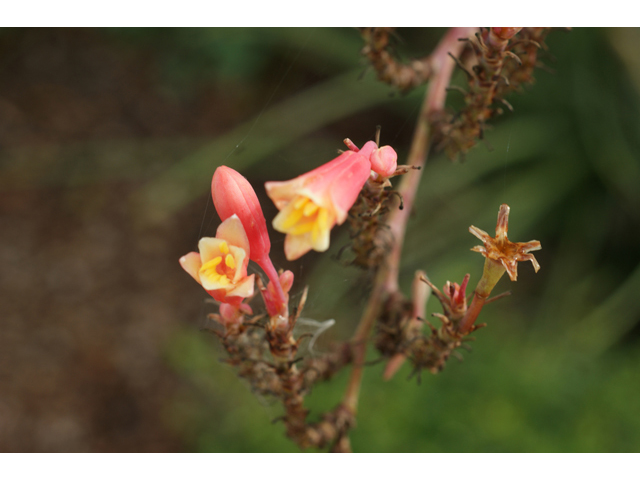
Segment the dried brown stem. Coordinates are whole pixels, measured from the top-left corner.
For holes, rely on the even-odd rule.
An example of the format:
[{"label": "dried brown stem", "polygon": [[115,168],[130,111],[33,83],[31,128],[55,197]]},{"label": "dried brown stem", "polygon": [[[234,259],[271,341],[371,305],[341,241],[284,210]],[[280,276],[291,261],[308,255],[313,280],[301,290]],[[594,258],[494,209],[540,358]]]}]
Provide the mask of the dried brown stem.
[{"label": "dried brown stem", "polygon": [[525,28],[521,30],[517,28],[498,29],[486,29],[468,40],[468,44],[473,50],[476,63],[472,66],[458,61],[458,65],[467,75],[468,91],[464,92],[465,106],[459,111],[441,124],[442,134],[438,143],[439,147],[444,149],[449,157],[453,159],[462,156],[482,138],[486,123],[492,118],[504,112],[496,103],[502,103],[507,109],[512,110],[511,105],[504,98],[508,93],[521,88],[523,83],[533,82],[532,74],[537,62],[537,52],[549,29],[545,28]]},{"label": "dried brown stem", "polygon": [[366,44],[362,52],[369,60],[376,72],[379,80],[394,86],[404,92],[408,91],[428,81],[432,73],[431,58],[427,57],[420,60],[415,60],[407,64],[402,63],[395,59],[389,51],[390,41],[390,37],[393,32],[393,28],[378,27],[376,28],[361,28],[361,34]]}]

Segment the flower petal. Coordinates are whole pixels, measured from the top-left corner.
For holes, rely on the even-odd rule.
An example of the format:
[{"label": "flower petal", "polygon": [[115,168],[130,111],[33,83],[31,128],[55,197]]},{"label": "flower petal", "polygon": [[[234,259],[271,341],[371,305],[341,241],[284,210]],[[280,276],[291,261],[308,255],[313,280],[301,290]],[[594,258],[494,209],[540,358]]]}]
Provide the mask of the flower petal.
[{"label": "flower petal", "polygon": [[244,250],[238,247],[230,246],[229,249],[233,259],[235,263],[235,274],[233,280],[234,283],[239,281],[242,277],[246,276],[249,258]]},{"label": "flower petal", "polygon": [[342,169],[345,163],[350,162],[355,158],[365,158],[361,154],[352,151],[348,151],[343,153],[331,161],[315,169],[288,181],[276,182],[266,182],[265,187],[267,194],[272,200],[279,210],[283,209],[296,195],[303,195],[309,198],[316,204],[325,208],[332,208],[331,199],[328,193],[334,180],[341,175]]},{"label": "flower petal", "polygon": [[293,235],[287,234],[285,238],[284,247],[285,257],[290,261],[296,260],[308,252],[313,249],[313,244],[310,231],[309,233],[301,235]]},{"label": "flower petal", "polygon": [[332,213],[325,209],[320,209],[317,219],[312,228],[311,235],[312,248],[316,251],[321,252],[328,250],[330,243],[330,232],[335,223]]},{"label": "flower petal", "polygon": [[355,202],[370,174],[370,163],[362,154],[351,162],[334,180],[331,190],[331,198],[333,206],[333,210],[338,224],[342,224],[346,219],[349,211]]},{"label": "flower petal", "polygon": [[241,281],[233,288],[227,291],[227,296],[231,297],[235,296],[245,298],[251,296],[254,292],[255,274],[246,277]]},{"label": "flower petal", "polygon": [[179,259],[180,264],[184,270],[188,273],[200,284],[199,271],[202,265],[200,253],[196,252],[192,252],[186,255],[185,255]]},{"label": "flower petal", "polygon": [[224,250],[224,245],[222,244],[227,244],[228,249],[228,243],[224,240],[213,237],[204,237],[199,240],[198,247],[200,253],[202,265],[216,257],[220,256],[222,250]]},{"label": "flower petal", "polygon": [[250,255],[250,246],[249,241],[242,223],[238,216],[234,214],[222,222],[218,228],[216,234],[216,238],[226,240],[229,244],[240,248],[244,250],[249,257]]},{"label": "flower petal", "polygon": [[278,213],[274,218],[272,222],[273,228],[277,231],[285,233],[293,223],[294,224],[302,215],[302,212],[298,212],[298,215],[295,211],[295,207],[294,202],[288,202]]},{"label": "flower petal", "polygon": [[479,239],[484,242],[492,238],[487,234],[487,232],[476,227],[472,225],[472,226],[469,227],[469,232],[471,233]]},{"label": "flower petal", "polygon": [[200,275],[200,282],[206,291],[213,290],[222,290],[227,291],[233,287],[233,285],[229,279],[224,275],[206,275],[202,273]]}]

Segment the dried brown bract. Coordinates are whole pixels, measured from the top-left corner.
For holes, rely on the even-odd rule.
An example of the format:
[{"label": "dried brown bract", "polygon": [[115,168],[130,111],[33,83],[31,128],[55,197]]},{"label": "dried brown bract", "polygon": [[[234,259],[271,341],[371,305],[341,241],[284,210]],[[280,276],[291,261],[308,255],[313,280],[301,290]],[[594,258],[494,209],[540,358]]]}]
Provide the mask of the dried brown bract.
[{"label": "dried brown bract", "polygon": [[394,28],[382,27],[372,28],[360,28],[361,34],[366,44],[361,53],[366,56],[375,70],[379,80],[394,86],[402,92],[406,92],[427,82],[431,75],[431,68],[428,57],[405,64],[396,59],[390,52],[390,38],[393,34]]},{"label": "dried brown bract", "polygon": [[464,63],[456,58],[457,65],[465,72],[467,79],[467,89],[459,90],[463,93],[465,106],[440,124],[440,138],[438,148],[443,149],[452,160],[467,153],[476,143],[478,139],[483,139],[484,131],[490,119],[503,113],[503,107],[513,111],[512,107],[505,97],[514,90],[520,90],[523,84],[533,83],[533,71],[537,65],[538,50],[544,46],[543,40],[548,33],[549,28],[531,28],[496,27],[489,29],[484,29],[474,37],[466,40],[473,52]]}]

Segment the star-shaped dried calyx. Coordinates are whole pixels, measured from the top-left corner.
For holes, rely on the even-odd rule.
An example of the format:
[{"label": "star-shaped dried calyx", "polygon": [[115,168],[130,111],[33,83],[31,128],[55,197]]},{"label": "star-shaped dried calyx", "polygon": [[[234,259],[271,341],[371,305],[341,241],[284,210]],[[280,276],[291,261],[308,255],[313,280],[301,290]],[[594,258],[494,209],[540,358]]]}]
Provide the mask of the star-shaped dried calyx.
[{"label": "star-shaped dried calyx", "polygon": [[524,261],[531,261],[536,272],[541,268],[534,256],[528,252],[542,249],[539,241],[534,240],[527,242],[519,243],[515,243],[508,240],[507,236],[510,207],[506,204],[502,204],[499,211],[496,229],[496,237],[489,236],[486,232],[474,226],[469,226],[469,231],[483,242],[484,246],[477,246],[472,248],[472,250],[480,253],[488,259],[498,262],[504,267],[510,278],[513,282],[517,280],[517,262]]}]

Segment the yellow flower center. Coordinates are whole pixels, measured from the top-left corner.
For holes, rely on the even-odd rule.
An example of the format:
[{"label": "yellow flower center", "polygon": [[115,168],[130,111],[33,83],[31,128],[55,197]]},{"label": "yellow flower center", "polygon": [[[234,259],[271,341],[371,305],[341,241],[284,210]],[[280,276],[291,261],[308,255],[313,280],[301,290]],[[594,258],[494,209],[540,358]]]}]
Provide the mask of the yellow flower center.
[{"label": "yellow flower center", "polygon": [[224,286],[229,285],[235,275],[236,265],[235,259],[233,257],[229,252],[229,248],[227,242],[223,241],[219,246],[219,250],[220,254],[212,259],[203,264],[200,268],[200,274],[205,276],[210,280]]},{"label": "yellow flower center", "polygon": [[292,207],[286,214],[278,229],[283,233],[295,235],[302,235],[311,232],[313,242],[315,243],[322,233],[330,229],[329,216],[328,210],[319,206],[307,197],[301,196],[297,196],[292,203]]}]

